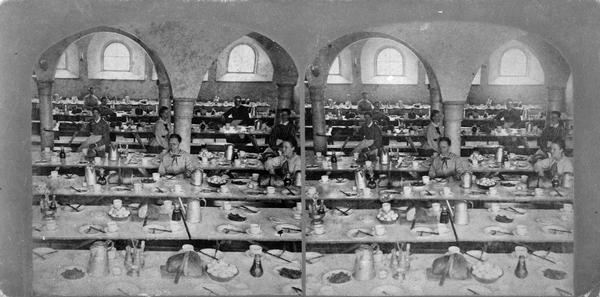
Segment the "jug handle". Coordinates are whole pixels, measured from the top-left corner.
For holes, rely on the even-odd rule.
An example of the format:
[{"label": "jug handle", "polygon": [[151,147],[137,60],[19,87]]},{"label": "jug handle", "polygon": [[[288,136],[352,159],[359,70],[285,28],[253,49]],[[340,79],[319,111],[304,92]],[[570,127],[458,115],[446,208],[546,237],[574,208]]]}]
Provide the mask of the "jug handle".
[{"label": "jug handle", "polygon": [[107,250],[113,248],[114,246],[114,242],[111,240],[107,240],[106,242],[107,246]]},{"label": "jug handle", "polygon": [[204,206],[202,206],[202,204],[200,203],[201,207],[205,207],[207,206],[207,200],[204,198],[199,198],[199,201],[202,202],[204,202]]},{"label": "jug handle", "polygon": [[474,202],[472,201],[466,201],[467,203],[467,209],[469,204],[471,205],[471,208],[475,207],[474,206]]}]

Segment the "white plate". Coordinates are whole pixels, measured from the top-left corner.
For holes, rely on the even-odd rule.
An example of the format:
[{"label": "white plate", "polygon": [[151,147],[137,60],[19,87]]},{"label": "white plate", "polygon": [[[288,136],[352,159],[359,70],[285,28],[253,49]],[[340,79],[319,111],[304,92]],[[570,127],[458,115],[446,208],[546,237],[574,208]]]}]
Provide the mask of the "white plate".
[{"label": "white plate", "polygon": [[121,296],[126,294],[130,296],[136,296],[140,292],[140,288],[136,285],[130,282],[122,281],[117,281],[109,284],[103,287],[103,294],[117,296]]},{"label": "white plate", "polygon": [[357,231],[360,230],[366,233],[371,233],[372,235],[372,230],[371,230],[367,228],[353,228],[346,232],[347,237],[356,239],[360,239],[370,237],[372,237],[360,232]]},{"label": "white plate", "polygon": [[[487,235],[492,236],[511,236],[512,234],[513,233],[509,230],[500,226],[489,226],[485,228],[484,227],[484,231]],[[493,232],[491,231],[499,231],[509,233],[511,233],[511,235],[502,233],[497,233],[494,235],[490,234]]]},{"label": "white plate", "polygon": [[[214,294],[219,294],[217,295],[223,296],[230,295],[229,291],[224,287],[220,285],[209,283],[204,283],[206,284],[199,285],[194,288],[194,292],[195,292],[200,295],[210,296],[214,296]],[[211,291],[215,293],[213,293],[209,292]]]},{"label": "white plate", "polygon": [[290,264],[278,266],[273,269],[273,273],[278,276],[283,278],[288,279],[293,281],[296,280],[300,281],[301,279],[301,277],[297,279],[293,279],[286,277],[280,275],[279,273],[280,269],[286,268],[290,269],[299,270],[301,271],[301,269],[300,265],[291,264],[290,262]]},{"label": "white plate", "polygon": [[86,235],[102,235],[103,233],[90,228],[90,226],[91,226],[98,229],[103,230],[105,229],[104,226],[97,224],[84,224],[78,228],[79,233]]},{"label": "white plate", "polygon": [[337,273],[343,272],[347,274],[350,278],[348,282],[353,281],[352,273],[350,270],[342,269],[334,269],[323,274],[322,278],[321,279],[323,283],[333,285],[341,285],[347,283],[347,282],[339,283],[332,283],[329,281],[329,277],[330,277],[334,274],[339,274]]},{"label": "white plate", "polygon": [[[285,228],[301,230],[301,229],[299,226],[291,224],[281,224],[274,226],[274,228],[278,233],[281,229],[282,230]],[[287,232],[287,231],[282,234],[289,234],[291,235],[296,234],[300,234],[303,232],[301,231],[291,231]]]},{"label": "white plate", "polygon": [[258,236],[263,234],[262,228],[261,230],[260,228],[260,232],[256,233],[253,233],[249,230],[251,230],[251,228],[248,228],[245,230],[247,234],[254,236]]},{"label": "white plate", "polygon": [[[573,231],[570,229],[563,226],[555,225],[546,225],[548,226],[543,226],[542,229],[546,234],[558,236],[571,236]],[[558,231],[553,231],[552,229],[562,230],[571,231],[571,233],[562,232]]]},{"label": "white plate", "polygon": [[435,232],[432,228],[426,227],[416,227],[411,230],[411,233],[418,238],[427,238],[433,236],[435,236],[435,234],[425,233],[418,234],[421,232],[419,231],[430,232]]},{"label": "white plate", "polygon": [[[220,251],[217,251],[216,256],[214,256],[215,254],[215,249],[213,248],[204,248],[206,249],[201,249],[200,251],[211,256],[212,256],[216,257],[218,260],[222,260],[224,256],[224,253]],[[212,262],[216,261],[216,260],[205,255],[201,253],[198,253],[202,261],[208,262]]]},{"label": "white plate", "polygon": [[404,294],[405,290],[399,287],[390,285],[385,285],[374,288],[370,292],[370,296],[399,296]]},{"label": "white plate", "polygon": [[217,228],[216,228],[218,232],[226,234],[240,234],[242,233],[234,232],[225,233],[225,229],[235,230],[239,231],[244,232],[244,230],[240,228],[230,224],[224,224],[217,226]]}]

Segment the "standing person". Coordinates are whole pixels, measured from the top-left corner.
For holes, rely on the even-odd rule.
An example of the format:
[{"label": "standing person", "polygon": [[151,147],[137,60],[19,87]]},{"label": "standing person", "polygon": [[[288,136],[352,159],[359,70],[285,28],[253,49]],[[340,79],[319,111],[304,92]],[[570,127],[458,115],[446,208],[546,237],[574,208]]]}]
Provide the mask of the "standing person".
[{"label": "standing person", "polygon": [[242,100],[241,96],[234,96],[234,106],[228,110],[222,115],[223,119],[228,121],[228,119],[230,116],[232,117],[231,124],[235,126],[242,124],[247,125],[250,117],[248,108],[242,105]]},{"label": "standing person", "polygon": [[506,102],[506,110],[504,110],[498,113],[494,118],[497,124],[497,126],[502,126],[503,121],[504,122],[512,122],[515,127],[519,127],[521,123],[521,111],[515,109],[513,103],[512,99],[508,98]]},{"label": "standing person", "polygon": [[372,113],[373,117],[373,119],[380,127],[384,127],[388,126],[390,121],[389,117],[385,114],[381,108],[381,104],[380,102],[376,102],[372,105],[374,106]]},{"label": "standing person", "polygon": [[438,110],[432,110],[430,117],[431,122],[426,129],[426,142],[423,143],[423,148],[426,149],[432,150],[439,153],[438,141],[445,136],[445,130],[442,122],[443,120],[443,114]]},{"label": "standing person", "polygon": [[358,102],[357,104],[358,106],[358,112],[359,114],[367,112],[373,111],[374,107],[373,103],[368,99],[368,93],[366,92],[362,92],[361,94],[361,98]]},{"label": "standing person", "polygon": [[561,113],[558,111],[552,111],[549,116],[548,121],[548,125],[543,129],[542,133],[538,139],[538,145],[541,149],[547,147],[547,142],[553,139],[566,139],[567,131],[564,126],[560,121]]},{"label": "standing person", "polygon": [[434,156],[429,171],[429,176],[432,178],[438,177],[454,179],[456,181],[460,180],[463,174],[467,172],[471,172],[470,163],[450,151],[451,140],[446,137],[441,137],[438,142],[439,155]]},{"label": "standing person", "polygon": [[365,152],[368,156],[375,156],[378,154],[378,150],[382,147],[382,133],[380,127],[373,121],[371,112],[366,112],[364,115],[365,123],[359,128],[358,134],[363,140],[354,148],[353,153],[361,153]]},{"label": "standing person", "polygon": [[192,172],[194,171],[196,167],[194,162],[190,154],[179,147],[182,139],[180,135],[176,134],[171,134],[168,141],[169,145],[169,149],[160,157],[161,161],[159,166],[158,171],[161,176],[166,174],[175,175],[180,175],[185,174],[185,177],[191,177]]},{"label": "standing person", "polygon": [[111,109],[108,105],[108,98],[105,96],[100,99],[101,104],[98,106],[100,111],[101,116],[107,119],[107,118],[112,120],[113,119],[116,117],[116,112]]},{"label": "standing person", "polygon": [[91,135],[82,143],[78,149],[78,153],[84,148],[95,149],[98,156],[104,156],[106,150],[106,146],[110,144],[110,123],[101,117],[100,111],[98,107],[93,107],[92,110],[93,118],[88,122],[82,126],[81,130],[74,133],[69,143],[72,143],[75,138],[79,132],[89,132]]},{"label": "standing person", "polygon": [[97,96],[94,95],[94,87],[89,87],[88,92],[89,93],[85,95],[83,99],[85,108],[92,108],[98,106],[99,106],[100,102]]},{"label": "standing person", "polygon": [[279,114],[280,118],[280,121],[274,125],[270,134],[267,139],[267,143],[272,149],[276,150],[275,148],[282,144],[283,141],[293,139],[297,142],[296,138],[297,128],[294,124],[290,119],[291,112],[288,108],[280,110]]},{"label": "standing person", "polygon": [[173,128],[172,124],[168,122],[170,113],[169,107],[164,106],[159,109],[159,119],[155,122],[153,133],[154,133],[154,137],[151,141],[148,148],[148,153],[160,153],[169,148],[169,144],[168,141],[169,137],[173,132]]}]

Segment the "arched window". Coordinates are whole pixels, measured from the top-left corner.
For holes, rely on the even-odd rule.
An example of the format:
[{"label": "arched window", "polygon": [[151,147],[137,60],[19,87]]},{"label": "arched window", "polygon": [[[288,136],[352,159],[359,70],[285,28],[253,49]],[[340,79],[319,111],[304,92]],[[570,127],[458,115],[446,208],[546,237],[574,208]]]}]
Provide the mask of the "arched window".
[{"label": "arched window", "polygon": [[332,63],[330,68],[329,70],[329,74],[332,75],[341,75],[341,71],[340,70],[341,68],[339,56],[337,56]]},{"label": "arched window", "polygon": [[250,46],[246,44],[239,44],[233,48],[230,52],[228,60],[227,68],[227,72],[232,73],[255,73],[256,59],[257,56],[255,50]]},{"label": "arched window", "polygon": [[113,42],[108,45],[104,50],[102,58],[103,58],[102,67],[102,71],[130,71],[130,66],[131,57],[129,49],[123,44],[118,42]]},{"label": "arched window", "polygon": [[58,63],[56,67],[57,70],[67,70],[67,53],[65,50],[60,57],[58,61]]},{"label": "arched window", "polygon": [[384,48],[376,55],[375,72],[376,76],[404,76],[404,60],[402,55],[397,49],[391,48]]},{"label": "arched window", "polygon": [[500,76],[518,76],[523,77],[528,76],[528,68],[527,66],[528,62],[527,56],[523,50],[516,48],[512,48],[505,51],[501,58],[500,63]]}]

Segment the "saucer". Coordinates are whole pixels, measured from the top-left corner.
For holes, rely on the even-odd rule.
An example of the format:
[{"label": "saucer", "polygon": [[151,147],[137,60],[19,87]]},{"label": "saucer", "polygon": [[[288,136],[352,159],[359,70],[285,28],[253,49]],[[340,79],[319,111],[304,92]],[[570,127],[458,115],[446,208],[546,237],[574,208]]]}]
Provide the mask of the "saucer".
[{"label": "saucer", "polygon": [[327,234],[327,230],[324,230],[324,232],[320,234],[315,233],[314,230],[312,230],[309,232],[307,233],[313,236],[323,236]]},{"label": "saucer", "polygon": [[246,231],[247,234],[257,236],[262,234],[263,232],[261,228],[260,231],[261,232],[256,233],[252,233],[250,230],[250,228],[247,228]]}]

